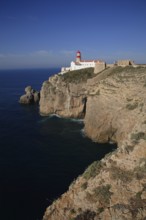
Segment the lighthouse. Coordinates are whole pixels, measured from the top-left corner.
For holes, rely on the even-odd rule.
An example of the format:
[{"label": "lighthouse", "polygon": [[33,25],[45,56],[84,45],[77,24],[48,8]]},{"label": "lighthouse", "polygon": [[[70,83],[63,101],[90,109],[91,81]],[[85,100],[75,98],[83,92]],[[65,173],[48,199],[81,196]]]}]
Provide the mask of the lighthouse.
[{"label": "lighthouse", "polygon": [[76,61],[77,63],[81,62],[81,52],[78,50],[76,53]]},{"label": "lighthouse", "polygon": [[105,62],[104,62],[100,60],[81,60],[81,53],[79,50],[76,52],[76,56],[75,61],[71,61],[70,67],[62,67],[61,72],[61,74],[63,74],[67,72],[81,69],[90,68],[95,68],[95,64],[97,66],[98,63],[98,71],[99,71],[99,66],[104,66],[102,67],[104,68],[100,69],[101,72],[101,70],[105,69]]}]

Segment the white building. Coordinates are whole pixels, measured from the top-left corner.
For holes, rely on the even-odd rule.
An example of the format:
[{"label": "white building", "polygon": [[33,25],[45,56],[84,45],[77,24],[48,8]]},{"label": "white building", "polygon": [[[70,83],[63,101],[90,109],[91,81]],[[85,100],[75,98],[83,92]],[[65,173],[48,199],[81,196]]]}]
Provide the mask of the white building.
[{"label": "white building", "polygon": [[95,60],[81,60],[81,52],[79,51],[77,51],[76,56],[76,61],[72,61],[70,67],[63,67],[61,68],[61,72],[62,74],[69,71],[77,70],[86,68],[93,67],[94,69],[95,65],[96,64],[100,63],[99,64],[103,63],[103,61]]}]

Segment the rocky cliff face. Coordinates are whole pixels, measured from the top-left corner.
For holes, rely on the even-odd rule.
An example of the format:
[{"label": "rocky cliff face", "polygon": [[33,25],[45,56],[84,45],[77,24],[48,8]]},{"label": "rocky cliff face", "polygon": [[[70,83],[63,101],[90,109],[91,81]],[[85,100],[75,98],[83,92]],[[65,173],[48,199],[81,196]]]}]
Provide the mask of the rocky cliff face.
[{"label": "rocky cliff face", "polygon": [[89,78],[93,76],[93,69],[91,68],[84,73],[84,71],[75,71],[73,76],[72,72],[62,75],[56,75],[50,78],[49,79],[49,80],[44,82],[41,91],[40,109],[40,113],[43,115],[53,114],[57,114],[63,117],[83,118],[85,114],[86,102],[86,92],[87,94],[86,84],[87,78]]},{"label": "rocky cliff face", "polygon": [[131,67],[115,67],[105,70],[97,75],[87,74],[88,77],[80,78],[74,78],[70,79],[66,76],[62,76],[56,75],[43,84],[41,92],[40,111],[43,114],[56,113],[65,117],[84,117],[85,127],[85,134],[89,136],[92,140],[99,142],[106,142],[111,141],[116,142],[118,146],[117,150],[108,155],[100,161],[93,162],[77,180],[73,182],[68,191],[64,194],[47,209],[42,220],[107,220],[119,220],[132,219],[142,220],[146,219],[146,68],[138,67],[137,68]]}]

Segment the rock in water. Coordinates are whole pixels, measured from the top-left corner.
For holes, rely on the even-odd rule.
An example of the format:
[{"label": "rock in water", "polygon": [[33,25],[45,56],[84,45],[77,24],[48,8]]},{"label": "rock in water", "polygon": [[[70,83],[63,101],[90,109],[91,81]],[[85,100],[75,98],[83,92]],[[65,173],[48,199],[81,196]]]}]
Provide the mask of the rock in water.
[{"label": "rock in water", "polygon": [[25,89],[26,95],[28,92],[28,94],[33,92],[33,90],[31,86],[27,86]]},{"label": "rock in water", "polygon": [[20,97],[19,102],[19,103],[24,104],[34,104],[39,102],[40,98],[40,92],[34,90],[31,86],[27,86],[25,89],[25,94]]}]

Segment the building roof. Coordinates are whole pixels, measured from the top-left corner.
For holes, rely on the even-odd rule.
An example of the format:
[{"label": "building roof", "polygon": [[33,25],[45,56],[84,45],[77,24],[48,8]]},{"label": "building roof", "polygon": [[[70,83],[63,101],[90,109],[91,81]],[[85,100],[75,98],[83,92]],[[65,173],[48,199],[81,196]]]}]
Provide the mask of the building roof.
[{"label": "building roof", "polygon": [[97,62],[99,60],[82,60],[79,62]]},{"label": "building roof", "polygon": [[100,60],[82,60],[78,62],[74,61],[71,61],[77,65],[81,65],[83,63],[94,63],[92,62],[97,63],[104,63],[104,61]]}]

